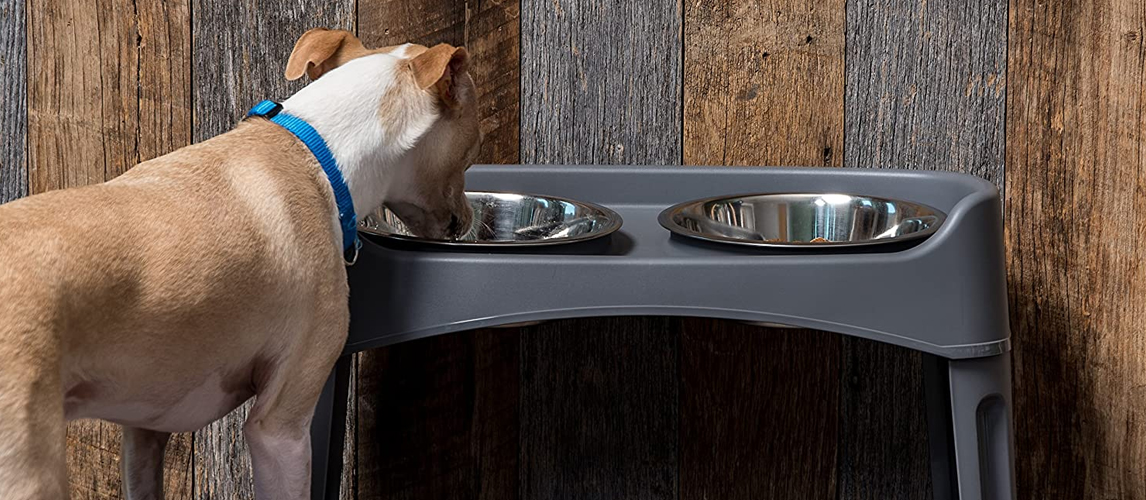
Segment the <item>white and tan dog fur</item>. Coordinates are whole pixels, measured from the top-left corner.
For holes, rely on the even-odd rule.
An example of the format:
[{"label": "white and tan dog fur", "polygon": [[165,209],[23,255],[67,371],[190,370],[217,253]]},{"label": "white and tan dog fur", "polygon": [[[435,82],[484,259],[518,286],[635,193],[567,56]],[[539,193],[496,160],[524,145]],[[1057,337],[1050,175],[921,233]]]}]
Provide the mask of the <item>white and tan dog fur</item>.
[{"label": "white and tan dog fur", "polygon": [[[170,433],[194,431],[219,418],[253,396],[257,399],[243,430],[252,452],[257,496],[260,500],[306,499],[310,493],[310,423],[320,391],[344,345],[348,327],[347,284],[339,222],[331,185],[311,152],[287,130],[262,118],[251,118],[224,134],[138,165],[120,177],[100,185],[41,194],[0,206],[0,496],[6,500],[66,499],[65,421],[94,417],[123,424],[124,485],[129,500],[162,498],[162,454]],[[464,173],[480,146],[474,85],[466,70],[467,54],[461,47],[404,45],[369,51],[349,32],[317,29],[302,35],[289,59],[285,76],[293,80],[307,74],[315,81],[284,102],[283,111],[307,121],[322,135],[342,171],[360,216],[386,203],[417,232],[432,237],[458,235],[473,217],[464,196]]]}]

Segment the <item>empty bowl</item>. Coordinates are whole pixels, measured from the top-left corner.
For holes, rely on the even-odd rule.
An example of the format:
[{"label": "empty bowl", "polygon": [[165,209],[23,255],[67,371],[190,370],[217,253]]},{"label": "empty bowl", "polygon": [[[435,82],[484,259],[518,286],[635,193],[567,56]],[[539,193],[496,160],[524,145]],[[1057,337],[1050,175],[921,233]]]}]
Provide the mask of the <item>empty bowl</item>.
[{"label": "empty bowl", "polygon": [[935,232],[947,216],[937,209],[917,203],[876,197],[844,194],[795,194],[757,194],[708,198],[678,204],[663,211],[658,219],[662,226],[678,235],[716,242],[750,246],[784,248],[825,248],[865,246],[907,241],[926,237]]},{"label": "empty bowl", "polygon": [[585,241],[605,236],[621,228],[622,219],[615,211],[594,204],[550,196],[492,192],[466,192],[474,213],[473,223],[468,233],[456,239],[444,240],[421,238],[411,234],[395,213],[384,207],[366,217],[360,222],[359,230],[365,233],[397,239],[440,245],[489,247],[557,245]]}]

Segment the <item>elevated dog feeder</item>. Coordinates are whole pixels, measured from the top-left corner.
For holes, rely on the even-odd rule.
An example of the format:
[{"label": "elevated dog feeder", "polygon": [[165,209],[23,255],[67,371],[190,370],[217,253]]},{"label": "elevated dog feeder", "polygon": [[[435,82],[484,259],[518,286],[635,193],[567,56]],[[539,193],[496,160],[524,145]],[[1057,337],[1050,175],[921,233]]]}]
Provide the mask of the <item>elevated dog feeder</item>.
[{"label": "elevated dog feeder", "polygon": [[[468,173],[466,189],[547,194],[596,203],[611,208],[625,218],[622,229],[607,238],[571,245],[504,251],[446,249],[370,239],[364,243],[358,263],[349,270],[351,323],[346,355],[409,340],[484,327],[563,318],[646,315],[695,316],[800,326],[889,343],[925,353],[924,374],[933,484],[937,499],[1013,499],[1010,357],[1000,199],[993,185],[971,176],[935,172],[852,169],[533,166],[477,166]],[[947,220],[928,238],[898,245],[793,251],[724,246],[671,235],[657,222],[659,212],[682,201],[748,192],[841,192],[917,202],[947,213]],[[338,499],[349,366],[345,355],[328,384],[314,419],[314,499]]]}]

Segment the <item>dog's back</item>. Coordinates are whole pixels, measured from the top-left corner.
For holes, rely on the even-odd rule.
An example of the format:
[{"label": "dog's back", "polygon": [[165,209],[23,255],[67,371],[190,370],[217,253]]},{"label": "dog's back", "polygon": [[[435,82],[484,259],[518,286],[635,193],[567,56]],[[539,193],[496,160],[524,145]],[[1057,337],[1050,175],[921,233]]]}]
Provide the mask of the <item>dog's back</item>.
[{"label": "dog's back", "polygon": [[[3,498],[61,498],[64,478],[64,418],[100,418],[128,425],[171,432],[191,431],[222,416],[252,395],[260,366],[289,364],[278,358],[316,321],[341,321],[337,318],[316,318],[317,294],[346,297],[344,271],[329,210],[331,203],[318,167],[276,160],[282,155],[303,156],[275,124],[251,122],[230,133],[140,165],[114,181],[96,186],[46,193],[0,206],[0,360],[0,470],[0,483],[11,489]],[[338,352],[316,353],[323,363]]]}]

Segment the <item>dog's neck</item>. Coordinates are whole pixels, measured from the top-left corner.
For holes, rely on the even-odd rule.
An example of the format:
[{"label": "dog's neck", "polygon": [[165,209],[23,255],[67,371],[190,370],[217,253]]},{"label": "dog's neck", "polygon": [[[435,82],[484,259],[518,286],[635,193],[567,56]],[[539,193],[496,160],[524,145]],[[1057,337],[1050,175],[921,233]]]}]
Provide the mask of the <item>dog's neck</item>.
[{"label": "dog's neck", "polygon": [[[355,211],[360,219],[377,208],[385,201],[394,177],[390,172],[396,172],[413,159],[408,153],[433,124],[436,117],[433,113],[397,113],[393,116],[380,116],[382,107],[379,96],[386,96],[390,88],[396,85],[397,72],[404,61],[398,54],[378,54],[356,59],[324,75],[283,102],[283,111],[306,121],[322,136],[335,159],[353,198]],[[406,103],[417,107],[423,103]],[[390,120],[384,128],[383,120]]]}]

